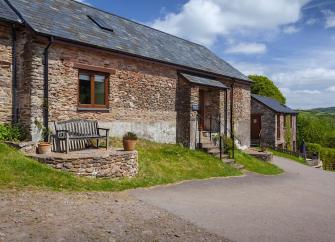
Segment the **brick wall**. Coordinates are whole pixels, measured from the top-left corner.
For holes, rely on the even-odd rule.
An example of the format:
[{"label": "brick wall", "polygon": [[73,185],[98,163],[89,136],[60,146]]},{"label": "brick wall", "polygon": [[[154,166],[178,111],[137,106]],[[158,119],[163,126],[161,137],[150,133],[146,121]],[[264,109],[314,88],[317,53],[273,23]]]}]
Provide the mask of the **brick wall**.
[{"label": "brick wall", "polygon": [[11,31],[11,27],[12,26],[0,23],[0,82],[0,123],[11,122],[12,118],[12,46]]}]

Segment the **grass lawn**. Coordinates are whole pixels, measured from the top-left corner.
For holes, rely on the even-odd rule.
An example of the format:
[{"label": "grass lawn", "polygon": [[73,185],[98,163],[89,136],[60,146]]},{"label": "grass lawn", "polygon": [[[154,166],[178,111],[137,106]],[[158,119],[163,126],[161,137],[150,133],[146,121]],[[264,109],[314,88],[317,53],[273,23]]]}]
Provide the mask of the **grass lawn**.
[{"label": "grass lawn", "polygon": [[235,158],[236,162],[241,164],[244,165],[246,170],[265,175],[275,175],[280,174],[284,171],[283,170],[276,166],[268,162],[265,162],[247,154],[242,152],[242,151],[237,150],[236,152],[235,150]]},{"label": "grass lawn", "polygon": [[[121,179],[117,180],[107,179],[94,179],[77,177],[67,173],[55,170],[26,157],[19,152],[9,147],[4,144],[0,143],[0,188],[7,189],[19,189],[26,188],[73,191],[117,191],[139,187],[146,187],[160,184],[164,184],[193,179],[201,179],[213,177],[220,177],[241,175],[241,172],[231,166],[224,164],[218,159],[199,151],[193,151],[177,145],[161,144],[140,140],[137,146],[139,154],[139,173],[137,177],[132,179]],[[121,145],[120,141],[113,140],[113,145],[117,146]]]},{"label": "grass lawn", "polygon": [[269,151],[273,153],[273,155],[289,159],[305,165],[307,165],[306,161],[303,158],[294,156],[292,155],[277,151],[276,151],[272,149],[268,149]]}]

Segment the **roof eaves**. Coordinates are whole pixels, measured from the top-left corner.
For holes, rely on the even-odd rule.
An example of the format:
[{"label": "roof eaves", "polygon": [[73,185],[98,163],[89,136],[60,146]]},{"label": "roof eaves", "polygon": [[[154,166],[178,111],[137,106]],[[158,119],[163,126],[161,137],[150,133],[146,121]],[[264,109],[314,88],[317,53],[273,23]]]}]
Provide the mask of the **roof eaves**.
[{"label": "roof eaves", "polygon": [[145,59],[151,61],[169,65],[171,66],[179,67],[185,69],[196,71],[201,73],[206,74],[218,76],[230,79],[235,79],[240,81],[246,83],[250,84],[250,82],[246,80],[230,76],[212,72],[207,71],[200,69],[193,68],[191,67],[173,63],[174,62],[169,62],[152,58],[134,54],[128,52],[112,49],[90,44],[85,42],[77,41],[56,36],[37,31],[28,24],[27,24],[34,32],[35,33],[41,36],[48,37],[52,37],[56,40],[58,40],[74,44],[81,45],[88,47],[95,48],[120,54],[129,56],[137,58]]}]

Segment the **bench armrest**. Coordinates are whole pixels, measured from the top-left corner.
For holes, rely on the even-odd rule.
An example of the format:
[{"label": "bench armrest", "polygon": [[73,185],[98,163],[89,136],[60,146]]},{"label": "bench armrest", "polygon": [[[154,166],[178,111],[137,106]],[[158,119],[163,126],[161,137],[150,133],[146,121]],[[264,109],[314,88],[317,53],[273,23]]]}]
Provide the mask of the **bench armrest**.
[{"label": "bench armrest", "polygon": [[98,128],[99,134],[100,136],[100,130],[105,131],[106,136],[107,136],[110,130],[111,129],[105,128]]}]

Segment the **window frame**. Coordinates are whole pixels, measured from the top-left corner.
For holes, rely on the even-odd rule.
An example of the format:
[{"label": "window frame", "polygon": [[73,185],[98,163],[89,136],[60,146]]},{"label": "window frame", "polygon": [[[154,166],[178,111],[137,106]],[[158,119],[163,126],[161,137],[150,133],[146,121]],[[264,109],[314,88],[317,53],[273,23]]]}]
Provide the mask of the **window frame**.
[{"label": "window frame", "polygon": [[[78,107],[81,108],[104,109],[109,108],[109,85],[110,73],[88,70],[83,69],[79,69],[78,72],[78,88],[77,95]],[[81,74],[85,74],[89,76],[90,80],[90,88],[91,86],[90,95],[91,103],[89,104],[81,104],[80,101],[80,76]],[[105,93],[104,104],[95,104],[96,100],[95,91],[95,75],[98,75],[105,76],[104,83],[104,89]]]},{"label": "window frame", "polygon": [[277,140],[280,140],[281,138],[281,124],[280,126],[281,122],[281,114],[277,114]]}]

